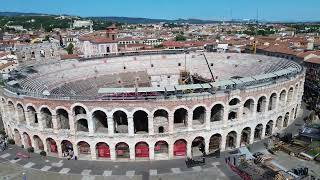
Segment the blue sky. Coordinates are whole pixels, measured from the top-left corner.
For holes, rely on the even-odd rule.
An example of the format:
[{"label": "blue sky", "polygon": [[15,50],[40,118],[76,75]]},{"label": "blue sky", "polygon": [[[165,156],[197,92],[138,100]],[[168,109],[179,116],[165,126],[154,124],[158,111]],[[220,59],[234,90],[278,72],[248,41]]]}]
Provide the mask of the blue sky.
[{"label": "blue sky", "polygon": [[297,21],[320,20],[320,0],[235,0],[0,0],[0,11],[31,12],[35,12],[59,14],[67,14],[85,16],[121,16],[136,17],[159,18],[169,19],[186,18],[193,18],[217,20],[230,19],[232,14],[232,18],[247,19],[252,19],[256,17],[257,8],[259,13],[259,19],[270,20],[282,20],[289,21],[293,20]]}]

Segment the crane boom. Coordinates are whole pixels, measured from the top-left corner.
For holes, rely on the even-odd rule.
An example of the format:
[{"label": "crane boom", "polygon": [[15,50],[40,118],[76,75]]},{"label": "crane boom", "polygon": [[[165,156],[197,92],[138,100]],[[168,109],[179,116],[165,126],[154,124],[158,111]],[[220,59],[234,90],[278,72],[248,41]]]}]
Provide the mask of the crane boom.
[{"label": "crane boom", "polygon": [[213,83],[215,80],[213,73],[211,69],[208,61],[206,57],[205,53],[201,54],[204,56],[206,62],[212,78]]}]

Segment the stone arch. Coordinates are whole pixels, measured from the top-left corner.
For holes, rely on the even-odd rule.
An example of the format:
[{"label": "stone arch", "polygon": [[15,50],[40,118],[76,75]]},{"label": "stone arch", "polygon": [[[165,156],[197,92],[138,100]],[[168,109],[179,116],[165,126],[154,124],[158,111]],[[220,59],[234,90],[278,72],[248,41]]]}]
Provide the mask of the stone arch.
[{"label": "stone arch", "polygon": [[24,132],[23,135],[23,139],[25,147],[26,148],[32,147],[32,144],[31,139],[28,133]]},{"label": "stone arch", "polygon": [[19,122],[26,122],[26,118],[24,108],[22,104],[18,103],[17,106],[17,113],[18,117],[17,117]]},{"label": "stone arch", "polygon": [[228,115],[228,120],[234,120],[238,118],[238,112],[233,110],[234,111],[230,111]]},{"label": "stone arch", "polygon": [[12,120],[17,121],[15,118],[16,116],[15,117],[16,112],[15,114],[15,108],[14,103],[10,100],[8,100],[7,103],[9,113]]},{"label": "stone arch", "polygon": [[229,106],[233,106],[237,105],[242,101],[238,98],[236,97],[232,99],[229,101]]},{"label": "stone arch", "polygon": [[254,139],[255,141],[260,140],[262,139],[263,125],[262,124],[258,124],[255,128],[254,133]]},{"label": "stone arch", "polygon": [[51,111],[48,109],[50,108],[44,107],[42,108],[41,108],[40,112],[42,121],[44,121],[43,124],[44,122],[44,127],[47,128],[53,128],[52,115]]},{"label": "stone arch", "polygon": [[79,157],[86,157],[90,158],[91,151],[90,146],[90,144],[85,141],[80,141],[77,143],[78,153]]},{"label": "stone arch", "polygon": [[192,124],[195,125],[200,125],[205,123],[206,117],[206,108],[203,106],[199,106],[193,110],[193,119]]},{"label": "stone arch", "polygon": [[281,130],[283,125],[282,116],[279,116],[276,121],[276,128],[280,130]]},{"label": "stone arch", "polygon": [[299,84],[297,84],[299,83],[295,84],[294,91],[294,98],[297,98],[299,89]]},{"label": "stone arch", "polygon": [[232,131],[228,133],[226,137],[226,149],[232,149],[236,148],[237,144],[236,146],[237,138],[237,133],[236,131]]},{"label": "stone arch", "polygon": [[187,141],[183,139],[178,139],[180,140],[176,140],[174,143],[173,150],[174,156],[178,156],[182,157],[180,156],[185,157],[187,154]]},{"label": "stone arch", "polygon": [[287,93],[285,89],[283,89],[280,94],[279,97],[279,104],[283,106],[286,104],[286,99]]},{"label": "stone arch", "polygon": [[36,151],[44,151],[44,146],[43,142],[39,136],[35,135],[33,136],[34,146],[36,147],[34,147]]},{"label": "stone arch", "polygon": [[167,159],[169,156],[169,147],[167,142],[162,140],[160,141],[158,141],[156,142],[154,147],[155,147],[154,149],[155,159]]},{"label": "stone arch", "polygon": [[70,151],[74,152],[73,151],[73,144],[68,140],[65,140],[61,141],[61,147],[62,151],[64,154]]},{"label": "stone arch", "polygon": [[154,128],[156,133],[161,133],[168,132],[168,121],[169,115],[168,111],[167,111],[164,109],[160,109],[156,110],[153,114]]},{"label": "stone arch", "polygon": [[210,137],[209,144],[209,152],[213,152],[217,150],[221,149],[221,144],[222,138],[221,134],[217,134],[219,133],[215,134]]},{"label": "stone arch", "polygon": [[117,159],[124,158],[130,158],[130,149],[128,144],[124,142],[120,142],[118,143],[117,143],[115,147],[116,151],[116,157]]},{"label": "stone arch", "polygon": [[274,110],[275,110],[277,101],[277,94],[276,93],[272,93],[269,99],[269,103],[268,108],[269,111]]},{"label": "stone arch", "polygon": [[47,152],[50,153],[57,154],[58,152],[57,144],[55,140],[52,138],[47,138],[46,140],[47,148]]},{"label": "stone arch", "polygon": [[292,108],[290,115],[289,123],[290,121],[294,121],[295,117],[294,116],[295,112],[295,108]]},{"label": "stone arch", "polygon": [[61,109],[57,109],[56,112],[56,116],[58,125],[58,129],[70,129],[69,114],[67,110],[65,109],[59,108]]},{"label": "stone arch", "polygon": [[254,100],[250,98],[251,99],[247,99],[244,104],[243,110],[243,114],[244,116],[248,116],[252,115],[252,114],[254,111]]},{"label": "stone arch", "polygon": [[211,109],[210,121],[213,122],[218,121],[222,121],[224,116],[224,106],[221,104],[215,104]]},{"label": "stone arch", "polygon": [[247,127],[243,129],[241,133],[241,139],[240,143],[242,143],[239,145],[243,146],[247,146],[246,145],[250,144],[250,142],[251,132],[252,134],[251,129],[250,127]]},{"label": "stone arch", "polygon": [[38,115],[34,107],[32,106],[27,106],[27,114],[29,118],[30,122],[30,124],[34,126],[38,126],[39,124],[39,122]]},{"label": "stone arch", "polygon": [[22,145],[22,141],[20,133],[17,129],[14,129],[14,136],[15,144],[16,144],[20,146]]},{"label": "stone arch", "polygon": [[114,133],[128,133],[128,119],[127,115],[124,111],[120,110],[118,110],[113,113],[114,129]]},{"label": "stone arch", "polygon": [[270,120],[266,125],[265,136],[271,136],[273,133],[273,124],[274,124],[273,120]]},{"label": "stone arch", "polygon": [[285,115],[283,125],[284,128],[288,127],[290,117],[290,113],[288,111]]},{"label": "stone arch", "polygon": [[110,148],[108,144],[104,142],[100,142],[96,144],[96,153],[98,158],[110,158]]},{"label": "stone arch", "polygon": [[136,143],[135,148],[135,157],[138,158],[149,158],[149,147],[148,143],[147,143],[143,141]]},{"label": "stone arch", "polygon": [[203,137],[199,136],[197,137],[192,141],[191,148],[192,156],[198,156],[202,155],[205,151],[205,139]]},{"label": "stone arch", "polygon": [[266,96],[262,96],[258,99],[257,106],[257,112],[261,113],[265,112],[267,104],[267,100]]},{"label": "stone arch", "polygon": [[181,108],[177,109],[174,113],[174,124],[175,128],[187,127],[188,119],[188,110],[184,108]]},{"label": "stone arch", "polygon": [[88,122],[87,119],[80,119],[76,121],[76,131],[89,132]]},{"label": "stone arch", "polygon": [[134,130],[135,134],[142,134],[147,133],[149,132],[148,125],[148,113],[144,112],[146,111],[140,110],[138,110],[134,112],[133,116],[134,126]]},{"label": "stone arch", "polygon": [[107,115],[104,111],[100,110],[95,110],[92,114],[92,119],[95,124],[95,131],[101,133],[108,133],[108,122]]},{"label": "stone arch", "polygon": [[287,103],[291,103],[293,99],[294,93],[294,88],[292,87],[290,87],[288,91],[287,102]]},{"label": "stone arch", "polygon": [[72,109],[72,111],[75,116],[80,115],[87,114],[88,110],[87,109],[84,105],[78,104],[76,104]]}]

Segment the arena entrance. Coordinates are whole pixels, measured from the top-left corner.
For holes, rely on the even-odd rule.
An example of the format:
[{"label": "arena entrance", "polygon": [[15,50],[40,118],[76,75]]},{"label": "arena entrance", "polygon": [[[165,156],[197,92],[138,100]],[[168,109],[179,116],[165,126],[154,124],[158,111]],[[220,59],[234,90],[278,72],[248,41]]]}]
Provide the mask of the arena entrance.
[{"label": "arena entrance", "polygon": [[145,142],[140,142],[136,144],[135,147],[135,155],[136,159],[149,159],[149,145]]},{"label": "arena entrance", "polygon": [[203,137],[196,137],[192,142],[192,144],[191,149],[193,158],[194,156],[198,156],[203,155],[203,154],[205,151],[205,142]]},{"label": "arena entrance", "polygon": [[61,146],[62,152],[64,157],[66,157],[66,156],[69,152],[73,152],[73,145],[70,141],[66,140],[64,140],[61,142]]},{"label": "arena entrance", "polygon": [[110,157],[110,149],[109,145],[103,142],[100,142],[96,144],[96,149],[97,153],[96,153],[98,158],[105,159],[109,159]]},{"label": "arena entrance", "polygon": [[52,138],[48,138],[46,139],[47,147],[47,152],[49,153],[56,154],[57,156],[58,152],[57,145],[55,141],[55,140],[52,139]]},{"label": "arena entrance", "polygon": [[82,158],[91,159],[91,151],[90,146],[87,142],[83,141],[79,141],[77,145],[79,158]]},{"label": "arena entrance", "polygon": [[174,145],[173,149],[174,147],[174,156],[179,157],[186,157],[187,153],[187,143],[184,139],[180,139],[180,140],[175,141]]},{"label": "arena entrance", "polygon": [[35,152],[36,151],[43,151],[44,149],[43,141],[41,140],[39,136],[35,135],[33,136]]},{"label": "arena entrance", "polygon": [[210,152],[215,152],[215,151],[220,149],[221,148],[221,144],[222,136],[219,134],[215,134],[210,137],[209,148],[209,152],[212,153]]},{"label": "arena entrance", "polygon": [[165,141],[159,141],[157,142],[156,142],[154,150],[155,155],[155,159],[167,159],[169,158],[168,143]]},{"label": "arena entrance", "polygon": [[116,113],[115,111],[113,115],[114,125],[114,133],[128,133],[128,121],[126,113],[122,111],[116,111]]},{"label": "arena entrance", "polygon": [[130,157],[130,152],[129,145],[123,142],[121,142],[117,144],[116,147],[116,158],[119,159],[129,159]]},{"label": "arena entrance", "polygon": [[271,119],[267,124],[266,126],[265,135],[266,136],[271,136],[273,132],[273,122]]},{"label": "arena entrance", "polygon": [[188,111],[186,109],[182,108],[178,109],[177,109],[174,114],[174,128],[183,128],[187,127],[188,113]]},{"label": "arena entrance", "polygon": [[257,141],[262,139],[262,137],[263,125],[262,124],[258,124],[255,128],[254,133],[254,141]]},{"label": "arena entrance", "polygon": [[229,132],[226,138],[226,148],[228,149],[232,149],[236,148],[236,144],[237,134],[235,131],[230,131],[232,132]]},{"label": "arena entrance", "polygon": [[133,115],[134,126],[135,134],[144,134],[148,133],[148,114],[146,112],[139,110],[140,111],[136,111]]},{"label": "arena entrance", "polygon": [[241,135],[241,146],[246,146],[246,145],[250,144],[251,129],[250,127],[247,127],[243,129]]}]

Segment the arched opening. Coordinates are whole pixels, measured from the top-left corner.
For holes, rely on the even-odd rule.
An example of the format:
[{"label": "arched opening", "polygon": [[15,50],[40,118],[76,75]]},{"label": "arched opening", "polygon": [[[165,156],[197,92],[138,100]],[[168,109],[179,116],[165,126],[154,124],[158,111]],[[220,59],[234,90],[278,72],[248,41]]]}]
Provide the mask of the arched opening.
[{"label": "arched opening", "polygon": [[26,121],[24,109],[22,105],[20,104],[17,105],[18,120],[20,122],[21,122],[25,123]]},{"label": "arched opening", "polygon": [[292,91],[294,91],[293,87],[291,87],[288,92],[287,103],[290,103],[292,101],[294,92]]},{"label": "arched opening", "polygon": [[125,158],[130,158],[130,154],[129,145],[123,142],[121,142],[117,144],[116,147],[116,158],[120,158],[118,159]]},{"label": "arched opening", "polygon": [[284,122],[283,123],[283,127],[288,127],[289,119],[289,113],[288,111],[285,115]]},{"label": "arched opening", "polygon": [[294,94],[294,98],[297,98],[299,86],[298,84],[295,85]]},{"label": "arched opening", "polygon": [[53,128],[52,115],[49,109],[47,108],[42,108],[40,111],[42,120],[43,120],[45,124],[44,124],[45,126],[43,127],[48,128]]},{"label": "arched opening", "polygon": [[186,109],[182,108],[178,109],[174,112],[174,127],[176,128],[187,127],[188,113],[188,111]]},{"label": "arched opening", "polygon": [[276,121],[276,128],[280,130],[282,129],[283,124],[282,120],[282,116],[279,116]]},{"label": "arched opening", "polygon": [[18,130],[16,129],[14,129],[14,136],[15,144],[16,144],[20,146],[22,145],[21,136]]},{"label": "arched opening", "polygon": [[226,139],[226,148],[228,149],[232,149],[236,148],[236,144],[237,134],[235,131],[232,131],[228,133]]},{"label": "arched opening", "polygon": [[205,107],[201,106],[199,107],[197,107],[193,112],[193,119],[192,124],[195,125],[200,125],[204,124],[206,117],[206,111]]},{"label": "arched opening", "polygon": [[294,107],[291,111],[289,121],[294,121],[295,117],[294,118],[295,111]]},{"label": "arched opening", "polygon": [[211,122],[220,121],[224,120],[223,119],[224,113],[224,109],[223,105],[219,104],[217,104],[213,106],[211,110],[211,114],[210,119]]},{"label": "arched opening", "polygon": [[251,128],[249,127],[247,127],[243,129],[241,133],[241,146],[245,146],[249,144],[250,144]]},{"label": "arched opening", "polygon": [[136,111],[133,115],[134,126],[135,134],[141,134],[148,133],[148,114],[145,112],[141,110],[137,110],[139,111]]},{"label": "arched opening", "polygon": [[58,128],[61,129],[70,129],[69,118],[68,112],[66,110],[62,109],[58,109],[56,112],[57,116],[56,114],[58,124]]},{"label": "arched opening", "polygon": [[75,116],[80,115],[86,114],[86,110],[82,107],[80,106],[76,106],[73,108],[73,112]]},{"label": "arched opening", "polygon": [[135,146],[135,154],[136,158],[149,158],[149,145],[145,142],[138,142]]},{"label": "arched opening", "polygon": [[198,156],[202,155],[205,151],[205,141],[203,137],[196,137],[192,142],[191,148],[192,156]]},{"label": "arched opening", "polygon": [[257,105],[257,112],[261,113],[264,112],[265,112],[266,108],[267,101],[266,103],[267,100],[266,97],[263,96],[259,98]]},{"label": "arched opening", "polygon": [[30,136],[25,132],[23,134],[23,140],[25,145],[25,149],[26,148],[32,147],[32,144]]},{"label": "arched opening", "polygon": [[295,120],[297,118],[298,108],[298,104],[295,109],[294,118]]},{"label": "arched opening", "polygon": [[281,91],[279,99],[279,104],[282,106],[284,106],[286,101],[285,102],[286,96],[286,91],[284,90],[282,91]]},{"label": "arched opening", "polygon": [[65,156],[67,154],[73,154],[73,145],[70,141],[66,140],[64,140],[61,142],[61,146],[62,152],[64,155]]},{"label": "arched opening", "polygon": [[240,100],[237,98],[233,98],[233,99],[229,101],[229,104],[230,106],[234,106],[240,103]]},{"label": "arched opening", "polygon": [[114,127],[114,133],[128,133],[128,121],[126,113],[122,111],[117,111],[113,113]]},{"label": "arched opening", "polygon": [[258,124],[255,128],[254,135],[254,141],[261,140],[262,139],[263,125],[262,124]]},{"label": "arched opening", "polygon": [[108,133],[108,128],[107,115],[102,111],[99,110],[95,111],[92,115],[92,119],[94,123],[95,121],[96,132],[103,133]]},{"label": "arched opening", "polygon": [[219,149],[221,148],[221,142],[222,138],[221,134],[215,134],[210,137],[209,148],[209,152],[214,152]]},{"label": "arched opening", "polygon": [[237,119],[237,112],[233,111],[229,112],[228,116],[228,120],[233,120]]},{"label": "arched opening", "polygon": [[40,125],[39,124],[38,118],[35,108],[31,106],[28,106],[27,109],[27,113],[30,120],[31,125],[36,126]]},{"label": "arched opening", "polygon": [[90,146],[87,142],[83,141],[79,141],[81,142],[78,142],[77,147],[78,147],[79,157],[83,157],[90,158],[91,150],[90,151]]},{"label": "arched opening", "polygon": [[182,139],[175,141],[173,149],[174,153],[174,156],[179,157],[185,157],[187,152],[187,141],[183,139]]},{"label": "arched opening", "polygon": [[252,115],[252,114],[254,111],[254,100],[252,99],[248,99],[244,104],[243,112],[243,116],[248,116]]},{"label": "arched opening", "polygon": [[33,137],[34,142],[34,146],[36,147],[34,147],[36,151],[40,151],[45,149],[44,148],[43,142],[40,138],[39,136],[35,135]]},{"label": "arched opening", "polygon": [[156,159],[166,159],[170,156],[167,155],[169,154],[168,147],[168,143],[165,141],[160,141],[156,142],[154,150],[155,158]]},{"label": "arched opening", "polygon": [[14,116],[15,114],[15,107],[13,103],[14,102],[8,101],[8,110],[10,114],[12,117],[12,118],[16,117]]},{"label": "arched opening", "polygon": [[59,153],[58,152],[57,145],[55,140],[51,138],[47,138],[46,140],[47,146],[47,152],[55,154]]},{"label": "arched opening", "polygon": [[266,125],[265,136],[271,136],[273,132],[273,122],[271,119]]},{"label": "arched opening", "polygon": [[276,106],[277,99],[277,95],[278,94],[274,93],[272,94],[271,95],[269,101],[268,109],[269,111],[274,110],[275,110]]},{"label": "arched opening", "polygon": [[84,132],[89,132],[88,123],[86,119],[80,119],[77,121],[77,125],[76,128],[78,129],[75,129],[79,132],[81,131]]},{"label": "arched opening", "polygon": [[110,149],[109,145],[103,142],[100,142],[96,144],[96,149],[97,153],[96,153],[98,158],[110,158]]},{"label": "arched opening", "polygon": [[153,122],[154,124],[154,129],[158,129],[158,133],[161,133],[168,132],[168,112],[166,110],[160,109],[154,112]]}]

